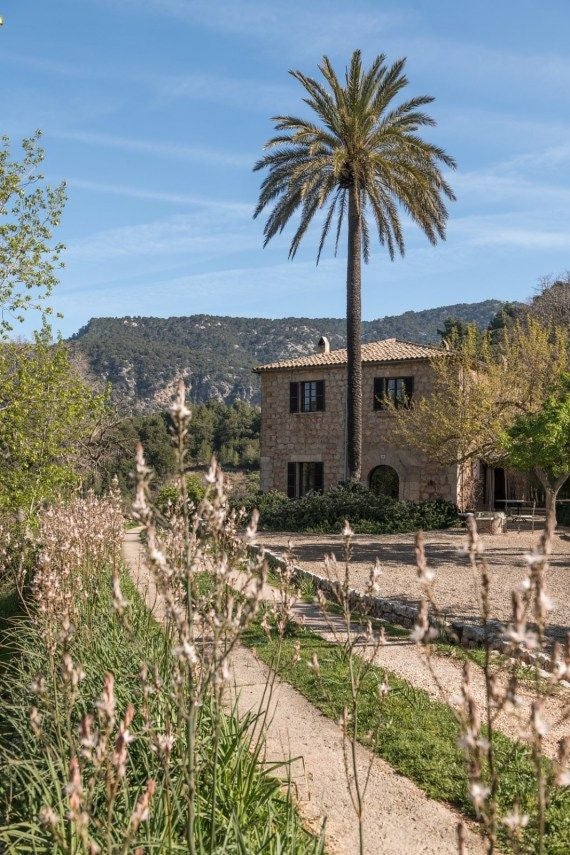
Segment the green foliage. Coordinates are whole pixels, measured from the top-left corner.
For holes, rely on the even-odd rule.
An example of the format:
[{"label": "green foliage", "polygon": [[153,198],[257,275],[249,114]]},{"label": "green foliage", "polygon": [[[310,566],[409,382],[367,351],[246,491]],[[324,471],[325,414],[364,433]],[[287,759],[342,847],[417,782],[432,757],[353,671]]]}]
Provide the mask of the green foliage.
[{"label": "green foliage", "polygon": [[36,334],[34,344],[4,343],[0,349],[0,510],[32,512],[43,502],[48,501],[77,484],[80,470],[85,466],[85,448],[95,423],[105,410],[105,397],[92,392],[80,378],[70,364],[68,350],[63,342],[51,343],[48,329],[44,328],[41,333]]},{"label": "green foliage", "polygon": [[408,410],[392,408],[389,429],[391,442],[409,447],[444,465],[478,458],[492,465],[505,465],[505,455],[500,438],[520,415],[538,412],[563,374],[569,370],[570,350],[567,332],[563,328],[545,327],[529,314],[523,322],[517,321],[505,327],[494,343],[489,334],[482,338],[472,330],[452,347],[451,353],[445,356],[438,355],[432,360],[433,382],[429,395],[419,396]]},{"label": "green foliage", "polygon": [[349,486],[340,486],[323,493],[310,493],[299,499],[290,499],[276,491],[249,496],[241,503],[249,514],[256,506],[260,513],[260,525],[267,529],[281,531],[307,531],[327,533],[339,533],[346,519],[350,520],[351,526],[356,533],[378,534],[447,528],[458,522],[457,510],[451,503],[441,500],[416,503],[395,500],[390,498],[376,495],[361,485]]},{"label": "green foliage", "polygon": [[179,490],[175,485],[169,484],[164,484],[158,491],[155,501],[156,507],[161,514],[166,515],[177,505],[179,497]]},{"label": "green foliage", "polygon": [[461,343],[470,337],[474,336],[478,341],[482,335],[482,333],[474,322],[466,322],[450,317],[445,319],[442,329],[438,329],[438,334],[450,347],[454,347]]},{"label": "green foliage", "polygon": [[503,329],[518,320],[521,320],[523,316],[523,308],[520,303],[512,302],[506,302],[497,312],[488,324],[487,330],[495,340]]},{"label": "green foliage", "polygon": [[96,469],[92,475],[92,485],[98,493],[108,490],[114,477],[117,478],[120,490],[125,495],[131,495],[134,488],[133,474],[136,445],[139,441],[144,445],[145,457],[155,476],[157,485],[162,484],[175,470],[175,456],[169,429],[169,418],[163,414],[151,415],[139,415],[120,420],[113,428],[107,440],[108,444],[107,452],[98,462]]},{"label": "green foliage", "polygon": [[[156,399],[167,384],[181,372],[190,371],[192,379],[189,397],[194,404],[206,402],[214,398],[230,403],[237,399],[259,403],[259,381],[251,371],[255,365],[291,356],[291,342],[299,348],[299,355],[314,352],[316,343],[323,334],[329,338],[332,348],[342,348],[346,345],[345,322],[342,318],[240,318],[194,315],[187,317],[94,318],[74,336],[70,344],[79,361],[91,376],[103,378],[111,384],[113,402],[132,409],[137,405],[150,409],[161,406]],[[502,304],[496,299],[477,303],[453,305],[362,322],[362,338],[367,342],[390,337],[421,342],[438,342],[438,330],[449,316],[485,328]],[[208,459],[214,449],[204,445],[199,458]]]},{"label": "green foliage", "polygon": [[259,409],[241,401],[236,401],[231,405],[215,402],[193,406],[192,411],[192,419],[188,441],[188,457],[190,462],[199,465],[209,464],[213,453],[217,455],[219,461],[223,466],[238,467],[248,467],[257,466],[259,462],[259,439],[261,418]]},{"label": "green foliage", "polygon": [[0,338],[5,338],[13,328],[12,321],[23,322],[23,313],[29,309],[39,310],[44,318],[52,311],[45,303],[57,282],[57,270],[60,265],[60,256],[63,246],[53,242],[53,229],[59,225],[66,198],[65,183],[55,187],[45,184],[43,175],[38,171],[44,158],[44,150],[39,146],[40,131],[22,141],[23,155],[21,160],[11,160],[9,139],[3,136],[0,141]]},{"label": "green foliage", "polygon": [[[195,405],[187,442],[188,451],[187,461],[190,466],[208,466],[214,453],[222,465],[231,467],[254,468],[259,464],[259,446],[260,414],[259,409],[241,401],[230,405],[214,402],[204,405]],[[107,439],[109,449],[99,462],[92,478],[93,485],[99,493],[109,488],[113,478],[117,477],[122,495],[131,495],[133,488],[133,476],[135,449],[139,441],[143,445],[147,462],[154,474],[153,488],[157,490],[175,474],[175,453],[172,442],[170,417],[166,413],[138,415],[120,420]]]},{"label": "green foliage", "polygon": [[204,498],[206,494],[206,485],[203,478],[197,475],[190,475],[186,480],[186,486],[188,499],[194,507],[198,506]]},{"label": "green foliage", "polygon": [[547,472],[552,479],[570,472],[570,372],[563,375],[556,390],[546,398],[540,409],[535,412],[524,414],[515,419],[514,423],[501,436],[501,444],[508,458],[509,463],[513,468],[526,471],[539,467]]}]

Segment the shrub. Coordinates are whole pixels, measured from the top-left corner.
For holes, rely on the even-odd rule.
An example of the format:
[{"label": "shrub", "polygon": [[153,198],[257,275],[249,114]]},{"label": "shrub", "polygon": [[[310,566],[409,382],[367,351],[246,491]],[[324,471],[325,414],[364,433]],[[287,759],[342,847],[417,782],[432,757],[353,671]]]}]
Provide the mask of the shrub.
[{"label": "shrub", "polygon": [[198,475],[189,475],[186,480],[186,486],[188,499],[194,507],[198,506],[204,498],[206,494],[206,486],[203,478]]},{"label": "shrub", "polygon": [[274,491],[238,497],[246,511],[250,513],[255,506],[259,510],[261,527],[271,530],[335,533],[341,529],[345,520],[349,519],[354,532],[369,534],[382,534],[447,528],[458,523],[458,509],[448,501],[440,500],[419,502],[397,501],[388,497],[378,496],[360,485],[352,486],[340,486],[323,493],[309,493],[299,499],[290,499],[280,492]]}]

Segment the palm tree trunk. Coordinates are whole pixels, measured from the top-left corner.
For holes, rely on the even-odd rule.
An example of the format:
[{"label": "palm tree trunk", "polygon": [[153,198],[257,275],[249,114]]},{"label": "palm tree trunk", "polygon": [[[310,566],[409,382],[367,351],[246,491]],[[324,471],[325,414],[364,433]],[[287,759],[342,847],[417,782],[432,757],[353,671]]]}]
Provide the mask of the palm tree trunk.
[{"label": "palm tree trunk", "polygon": [[348,225],[347,286],[347,454],[349,481],[358,483],[361,479],[362,423],[362,372],[361,349],[361,249],[362,237],[360,208],[357,188],[353,186],[349,192]]}]

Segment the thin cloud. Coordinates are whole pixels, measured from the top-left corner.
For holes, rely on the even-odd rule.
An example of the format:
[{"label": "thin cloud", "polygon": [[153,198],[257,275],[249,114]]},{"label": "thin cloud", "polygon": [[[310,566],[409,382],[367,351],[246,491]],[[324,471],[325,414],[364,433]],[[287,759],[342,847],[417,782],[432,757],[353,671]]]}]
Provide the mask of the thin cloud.
[{"label": "thin cloud", "polygon": [[542,206],[546,203],[560,205],[570,205],[570,188],[538,181],[533,181],[520,174],[505,174],[505,165],[500,164],[488,170],[476,170],[468,172],[458,172],[448,177],[461,201],[482,197],[487,204],[491,201],[506,204],[514,202],[525,203],[530,207]]},{"label": "thin cloud", "polygon": [[[162,16],[169,15],[179,21],[219,32],[257,40],[262,49],[271,49],[277,43],[282,46],[284,42],[288,43],[292,53],[313,54],[323,51],[345,50],[348,33],[353,44],[377,42],[380,37],[385,38],[388,32],[409,22],[417,16],[396,8],[380,11],[372,4],[364,12],[353,8],[331,8],[330,2],[324,3],[299,4],[292,8],[291,3],[275,0],[263,3],[252,0],[217,0],[215,6],[208,0],[149,0],[145,5],[146,11],[154,11]],[[125,8],[134,8],[141,14],[140,4],[134,0],[119,0],[119,4]],[[110,0],[97,0],[108,4]],[[117,0],[113,0],[113,6],[117,6]]]},{"label": "thin cloud", "polygon": [[100,183],[81,179],[67,179],[67,187],[98,193],[122,196],[129,198],[144,199],[170,204],[196,206],[213,210],[227,211],[250,218],[253,210],[253,205],[239,202],[210,199],[189,194],[171,193],[159,191],[153,191],[129,186]]},{"label": "thin cloud", "polygon": [[567,220],[562,209],[552,211],[549,220],[544,217],[534,216],[532,212],[509,212],[492,215],[474,215],[456,218],[451,225],[450,232],[452,240],[474,246],[493,246],[508,249],[516,248],[532,250],[570,250],[570,228],[560,228],[560,222]]},{"label": "thin cloud", "polygon": [[110,70],[95,66],[86,66],[76,62],[67,62],[5,51],[0,54],[0,62],[8,62],[31,69],[72,78],[99,79],[106,80],[115,76]]},{"label": "thin cloud", "polygon": [[242,155],[215,149],[188,146],[176,143],[149,141],[90,132],[58,130],[54,131],[50,130],[47,136],[57,139],[97,146],[110,148],[172,159],[178,159],[206,163],[221,166],[244,168],[252,166],[255,160],[254,156]]},{"label": "thin cloud", "polygon": [[259,236],[249,224],[236,222],[234,213],[230,212],[224,217],[219,210],[208,215],[203,210],[194,214],[176,216],[141,224],[102,231],[69,243],[66,257],[72,262],[95,262],[99,264],[114,259],[142,257],[164,254],[191,253],[193,258],[224,254],[259,246]]},{"label": "thin cloud", "polygon": [[137,79],[147,87],[152,90],[163,100],[180,100],[201,101],[226,104],[243,109],[258,111],[262,110],[275,112],[276,105],[280,105],[280,109],[298,102],[293,86],[271,85],[258,80],[224,76],[217,74],[188,73],[167,75],[159,74],[138,75]]}]

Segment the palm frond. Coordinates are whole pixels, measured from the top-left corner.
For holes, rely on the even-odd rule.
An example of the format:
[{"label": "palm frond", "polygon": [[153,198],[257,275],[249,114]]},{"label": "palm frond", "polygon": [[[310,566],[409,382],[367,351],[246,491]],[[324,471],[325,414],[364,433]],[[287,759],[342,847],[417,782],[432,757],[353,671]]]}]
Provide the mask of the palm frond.
[{"label": "palm frond", "polygon": [[343,227],[351,186],[361,224],[363,258],[368,261],[371,246],[368,217],[373,219],[379,243],[385,246],[391,258],[406,251],[399,213],[404,210],[432,243],[444,238],[448,213],[443,200],[455,200],[455,195],[441,168],[455,169],[455,160],[440,147],[423,139],[419,133],[421,128],[435,126],[434,118],[424,110],[434,99],[424,95],[398,100],[408,83],[405,73],[405,58],[388,65],[383,54],[378,55],[367,69],[363,68],[361,51],[354,51],[341,82],[327,55],[319,65],[322,81],[297,70],[289,72],[305,92],[303,100],[313,114],[311,119],[282,114],[274,117],[275,134],[266,144],[266,154],[255,163],[254,171],[265,171],[254,216],[270,209],[264,229],[265,244],[284,229],[296,214],[299,218],[288,253],[293,257],[318,211],[327,206],[316,255],[318,264],[334,223],[335,227],[334,251],[336,255]]}]

